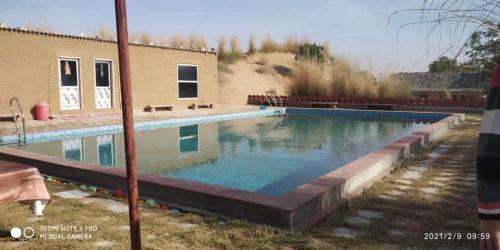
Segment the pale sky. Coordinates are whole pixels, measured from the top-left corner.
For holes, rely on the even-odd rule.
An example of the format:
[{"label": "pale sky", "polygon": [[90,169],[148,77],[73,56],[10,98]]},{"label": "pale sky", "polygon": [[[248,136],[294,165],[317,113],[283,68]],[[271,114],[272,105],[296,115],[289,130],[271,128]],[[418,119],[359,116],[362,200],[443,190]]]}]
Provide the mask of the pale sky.
[{"label": "pale sky", "polygon": [[[405,13],[397,16],[388,24],[390,14],[398,10],[417,8],[421,5],[423,0],[291,0],[284,1],[270,0],[189,0],[175,1],[153,0],[127,0],[129,32],[140,32],[147,31],[153,35],[178,33],[182,35],[201,34],[208,39],[210,47],[216,47],[216,42],[222,33],[227,36],[236,35],[240,38],[241,47],[245,48],[250,33],[255,34],[258,41],[270,34],[275,40],[282,41],[289,33],[298,37],[307,37],[317,42],[330,41],[332,52],[353,58],[366,69],[371,69],[374,73],[394,71],[426,71],[429,63],[442,54],[453,56],[472,29],[465,29],[465,36],[461,31],[451,31],[444,28],[431,38],[426,40],[426,32],[422,25],[417,25],[399,29],[400,26],[418,20],[420,13],[416,12]],[[3,0],[0,9],[0,22],[5,22],[9,26],[14,27],[41,22],[58,32],[73,34],[83,33],[88,34],[95,33],[98,27],[103,25],[115,30],[114,7],[114,0]]]}]

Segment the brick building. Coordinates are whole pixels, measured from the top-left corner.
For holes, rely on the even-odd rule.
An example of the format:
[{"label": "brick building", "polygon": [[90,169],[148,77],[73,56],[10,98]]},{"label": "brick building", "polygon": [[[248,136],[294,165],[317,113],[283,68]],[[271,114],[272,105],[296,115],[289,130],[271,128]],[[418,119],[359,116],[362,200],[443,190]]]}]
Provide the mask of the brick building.
[{"label": "brick building", "polygon": [[[120,111],[120,101],[117,42],[88,37],[41,32],[2,27],[0,31],[0,114],[9,113],[9,102],[12,97],[18,97],[26,110],[32,109],[40,101],[47,101],[50,106],[50,113],[54,115],[101,112]],[[182,49],[152,45],[131,44],[130,51],[133,103],[135,110],[143,110],[146,105],[172,105],[176,108],[184,108],[193,103],[214,104],[218,102],[217,91],[217,57],[215,52],[198,50]]]},{"label": "brick building", "polygon": [[405,72],[403,73],[397,73],[396,76],[401,80],[407,82],[412,86],[412,90],[414,97],[422,99],[442,99],[465,100],[479,100],[484,99],[484,97],[488,80],[485,75],[479,72],[442,73],[424,72]]}]

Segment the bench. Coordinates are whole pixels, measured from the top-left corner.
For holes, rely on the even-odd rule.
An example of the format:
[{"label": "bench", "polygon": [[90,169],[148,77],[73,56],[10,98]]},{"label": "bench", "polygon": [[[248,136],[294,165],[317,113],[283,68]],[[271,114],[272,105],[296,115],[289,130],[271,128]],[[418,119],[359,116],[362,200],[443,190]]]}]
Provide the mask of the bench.
[{"label": "bench", "polygon": [[366,103],[364,104],[367,109],[378,110],[395,110],[397,108],[397,104],[388,104],[370,103]]},{"label": "bench", "polygon": [[171,105],[147,105],[144,109],[144,111],[148,112],[165,111],[171,111],[173,110],[173,106]]},{"label": "bench", "polygon": [[319,108],[337,108],[338,103],[336,102],[308,102],[306,103],[308,107]]},{"label": "bench", "polygon": [[195,103],[191,104],[186,108],[195,110],[197,107],[198,109],[205,108],[212,108],[215,106],[212,104],[193,104]]}]

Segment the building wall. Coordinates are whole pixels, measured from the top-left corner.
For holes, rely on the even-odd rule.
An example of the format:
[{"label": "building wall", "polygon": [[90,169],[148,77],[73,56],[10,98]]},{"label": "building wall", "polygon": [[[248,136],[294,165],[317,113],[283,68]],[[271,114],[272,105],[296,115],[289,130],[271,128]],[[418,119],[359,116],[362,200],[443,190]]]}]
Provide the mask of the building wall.
[{"label": "building wall", "polygon": [[[0,114],[9,113],[9,100],[16,95],[21,100],[26,113],[42,100],[49,102],[51,114],[63,114],[120,111],[120,100],[117,44],[113,42],[101,41],[28,32],[16,31],[9,29],[0,29]],[[215,54],[198,51],[191,51],[136,45],[130,45],[130,52],[133,104],[135,110],[141,110],[147,105],[169,104],[184,109],[191,103],[217,103],[217,59]],[[58,59],[62,57],[79,58],[80,76],[81,110],[61,111],[60,106],[59,91],[60,87]],[[95,98],[94,60],[112,60],[113,105],[111,109],[95,109]],[[198,65],[198,81],[199,99],[179,100],[177,96],[177,64],[191,64]]]}]

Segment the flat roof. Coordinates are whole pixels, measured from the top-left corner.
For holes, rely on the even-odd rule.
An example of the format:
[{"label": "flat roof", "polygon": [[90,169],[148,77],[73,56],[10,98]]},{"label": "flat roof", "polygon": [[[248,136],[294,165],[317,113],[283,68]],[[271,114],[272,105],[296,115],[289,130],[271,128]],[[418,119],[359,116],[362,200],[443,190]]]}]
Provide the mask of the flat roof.
[{"label": "flat roof", "polygon": [[[117,41],[111,40],[102,39],[98,37],[94,37],[73,35],[60,33],[40,31],[31,30],[24,28],[19,27],[15,28],[9,27],[0,27],[0,31],[13,32],[28,34],[33,35],[47,36],[59,38],[63,38],[92,41],[103,43],[110,43],[117,44]],[[133,46],[144,47],[165,49],[197,53],[211,54],[216,55],[217,53],[216,51],[188,49],[184,48],[178,48],[166,46],[141,44],[142,43],[133,43],[129,42],[129,45]]]}]

